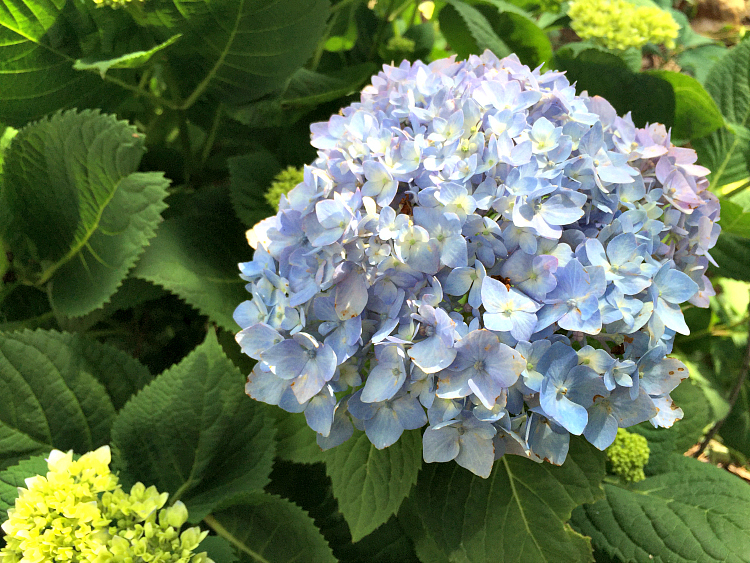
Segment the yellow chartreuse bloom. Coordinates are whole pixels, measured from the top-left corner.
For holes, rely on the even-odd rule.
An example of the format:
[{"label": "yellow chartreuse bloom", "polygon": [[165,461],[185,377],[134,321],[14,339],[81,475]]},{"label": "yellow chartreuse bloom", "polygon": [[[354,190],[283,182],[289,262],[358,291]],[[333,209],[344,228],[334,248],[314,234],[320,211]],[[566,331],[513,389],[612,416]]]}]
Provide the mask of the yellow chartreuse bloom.
[{"label": "yellow chartreuse bloom", "polygon": [[609,463],[610,471],[626,482],[637,482],[645,479],[643,468],[649,462],[650,450],[646,438],[638,434],[629,432],[623,428],[619,428],[614,442],[605,450]]},{"label": "yellow chartreuse bloom", "polygon": [[268,190],[264,195],[265,199],[274,209],[278,210],[278,206],[282,195],[285,195],[304,180],[304,173],[303,169],[296,168],[291,165],[277,174],[271,184]]},{"label": "yellow chartreuse bloom", "polygon": [[196,527],[186,529],[180,533],[179,529],[187,521],[188,511],[180,500],[170,507],[163,508],[169,493],[160,493],[152,486],[147,488],[141,483],[136,483],[128,494],[123,491],[116,475],[110,472],[110,450],[107,445],[73,460],[72,452],[52,451],[47,459],[49,472],[44,476],[38,475],[25,480],[27,488],[20,488],[14,507],[8,510],[8,520],[2,524],[6,545],[0,552],[0,563],[38,563],[49,561],[104,563],[108,562],[139,563],[143,562],[212,563],[205,553],[197,554],[192,553],[207,534]]},{"label": "yellow chartreuse bloom", "polygon": [[633,47],[639,48],[647,43],[662,44],[673,50],[680,29],[671,14],[655,6],[636,5],[625,0],[573,0],[570,4],[568,15],[571,19],[571,28],[583,39],[592,39],[610,49],[623,50]]},{"label": "yellow chartreuse bloom", "polygon": [[94,0],[94,3],[100,6],[108,6],[112,8],[120,8],[125,6],[134,1],[137,2],[142,2],[145,0]]}]

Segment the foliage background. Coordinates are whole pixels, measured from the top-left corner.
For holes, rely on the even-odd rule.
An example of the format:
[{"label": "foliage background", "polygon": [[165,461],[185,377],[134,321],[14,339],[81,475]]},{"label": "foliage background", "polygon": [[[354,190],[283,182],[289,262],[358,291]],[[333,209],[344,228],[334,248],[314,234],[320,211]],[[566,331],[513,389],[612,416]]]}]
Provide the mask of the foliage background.
[{"label": "foliage background", "polygon": [[[114,9],[86,0],[0,0],[0,328],[0,510],[12,506],[16,488],[52,447],[83,453],[110,442],[121,481],[152,484],[188,505],[191,520],[213,530],[203,546],[218,563],[304,561],[482,562],[487,561],[747,561],[750,550],[750,488],[716,464],[740,471],[750,455],[750,384],[747,380],[750,264],[750,44],[740,27],[720,28],[721,41],[693,32],[694,4],[656,0],[682,26],[675,50],[649,44],[641,50],[612,51],[574,36],[565,3],[533,0],[451,0],[428,2],[405,0],[145,0]],[[686,417],[668,432],[641,425],[635,429],[648,438],[652,453],[644,482],[627,486],[606,474],[605,456],[580,439],[572,441],[568,461],[560,468],[507,456],[497,462],[490,478],[482,481],[454,464],[422,465],[420,431],[407,432],[394,446],[378,452],[361,433],[336,449],[321,453],[303,419],[249,400],[241,390],[251,364],[234,343],[232,311],[247,296],[235,266],[251,257],[243,232],[274,211],[262,197],[277,172],[315,159],[308,128],[350,103],[383,63],[479,53],[489,48],[501,57],[515,51],[526,65],[565,70],[578,89],[605,96],[621,114],[630,111],[637,125],[658,121],[670,126],[674,143],[695,148],[722,203],[722,234],[713,255],[721,267],[712,271],[718,294],[708,310],[685,310],[693,334],[676,338],[675,353],[691,367],[691,377],[672,394]],[[711,465],[681,455],[696,443]]]}]

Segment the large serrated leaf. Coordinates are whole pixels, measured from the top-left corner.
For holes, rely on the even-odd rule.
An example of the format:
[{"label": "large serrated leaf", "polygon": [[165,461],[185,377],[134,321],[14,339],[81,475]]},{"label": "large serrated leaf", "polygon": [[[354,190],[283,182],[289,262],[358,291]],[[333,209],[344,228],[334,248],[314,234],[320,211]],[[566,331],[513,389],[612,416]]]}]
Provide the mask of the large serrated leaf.
[{"label": "large serrated leaf", "polygon": [[290,75],[303,65],[313,53],[324,31],[329,12],[327,0],[189,0],[157,0],[143,4],[146,19],[161,33],[184,33],[184,38],[175,47],[175,52],[181,55],[174,60],[178,78],[185,86],[184,91],[193,91],[185,105],[191,105],[203,91],[232,104],[246,103],[269,93],[282,89]]},{"label": "large serrated leaf", "polygon": [[23,125],[30,120],[39,118],[58,109],[76,106],[80,108],[100,106],[109,99],[127,94],[125,90],[109,85],[93,72],[80,73],[73,69],[75,58],[67,50],[76,42],[75,38],[61,37],[65,32],[62,14],[67,0],[0,0],[0,121],[17,126]]},{"label": "large serrated leaf", "polygon": [[670,470],[625,489],[611,485],[605,485],[606,498],[593,504],[584,505],[574,511],[572,521],[578,530],[592,537],[593,543],[608,554],[621,560],[639,563],[683,563],[699,561],[703,563],[745,563],[750,553],[750,488],[735,476],[711,465],[676,454],[670,460]]},{"label": "large serrated leaf", "polygon": [[143,137],[134,128],[110,115],[104,115],[96,111],[67,111],[25,127],[15,137],[6,154],[0,203],[9,207],[11,221],[4,229],[15,255],[38,268],[28,281],[47,288],[54,308],[65,316],[82,316],[102,306],[120,285],[160,222],[168,183],[161,173],[140,173],[136,171],[144,151]]},{"label": "large serrated leaf", "polygon": [[238,552],[240,563],[280,563],[310,561],[317,563],[335,562],[331,549],[306,512],[292,502],[273,495],[259,492],[243,495],[237,503],[219,510],[210,516],[207,521],[220,535],[231,540]]},{"label": "large serrated leaf", "polygon": [[421,437],[419,431],[406,431],[395,444],[382,450],[377,450],[363,432],[358,432],[344,444],[327,451],[325,455],[326,471],[332,482],[334,495],[338,501],[339,508],[349,525],[353,541],[358,541],[384,523],[395,513],[416,482],[422,459]]},{"label": "large serrated leaf", "polygon": [[698,141],[694,145],[699,155],[701,164],[711,169],[712,173],[710,177],[712,189],[750,176],[750,134],[748,130],[750,123],[750,41],[743,41],[713,66],[705,82],[706,89],[715,101],[728,124],[728,128],[723,128]]},{"label": "large serrated leaf", "polygon": [[48,465],[43,455],[32,457],[8,468],[0,472],[0,521],[4,521],[8,519],[7,510],[15,505],[15,501],[19,494],[18,487],[25,487],[25,479],[37,475],[46,475],[48,469]]},{"label": "large serrated leaf", "polygon": [[156,485],[159,490],[169,492],[171,502],[181,498],[189,508],[191,520],[200,520],[218,502],[235,494],[262,489],[268,482],[275,450],[273,421],[266,413],[264,406],[249,399],[243,392],[243,377],[223,352],[213,332],[209,332],[206,340],[178,364],[164,372],[134,397],[118,414],[112,432],[115,467],[120,469],[132,480]]},{"label": "large serrated leaf", "polygon": [[544,462],[538,464],[523,458],[507,455],[497,461],[488,480],[479,478],[454,463],[430,464],[425,466],[419,477],[416,489],[409,498],[411,519],[418,514],[419,522],[410,522],[419,555],[432,554],[429,560],[480,563],[501,562],[579,563],[592,560],[589,540],[570,529],[567,523],[573,508],[601,497],[600,483],[604,476],[604,456],[581,439],[572,439],[566,463],[560,468]]},{"label": "large serrated leaf", "polygon": [[120,68],[139,68],[145,66],[151,60],[154,55],[167,48],[181,38],[182,34],[176,34],[165,41],[147,50],[136,51],[112,58],[106,58],[106,59],[90,57],[76,60],[73,66],[76,70],[96,70],[103,79],[108,70]]},{"label": "large serrated leaf", "polygon": [[68,345],[70,336],[48,331],[0,333],[0,395],[3,399],[0,403],[0,460],[13,460],[33,454],[49,452],[53,447],[63,450],[72,449],[78,453],[84,453],[109,442],[110,430],[115,414],[114,408],[104,388],[90,372],[91,366],[75,347]]}]

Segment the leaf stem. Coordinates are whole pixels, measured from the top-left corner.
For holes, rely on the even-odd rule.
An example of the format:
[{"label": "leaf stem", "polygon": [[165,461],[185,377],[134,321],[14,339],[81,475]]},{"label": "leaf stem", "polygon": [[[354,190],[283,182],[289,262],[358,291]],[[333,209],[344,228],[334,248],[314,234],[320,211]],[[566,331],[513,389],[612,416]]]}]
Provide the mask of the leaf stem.
[{"label": "leaf stem", "polygon": [[[708,432],[700,444],[698,449],[694,452],[692,457],[697,458],[703,453],[709,443],[719,431],[731,413],[739,397],[739,395],[746,380],[750,369],[750,333],[748,339],[745,351],[743,363],[740,369],[739,375],[728,399],[729,408],[725,417],[715,423]],[[748,322],[748,327],[750,332],[750,322]],[[747,308],[750,310],[750,306]]]},{"label": "leaf stem", "polygon": [[206,524],[220,536],[236,547],[241,551],[247,554],[259,563],[271,563],[261,555],[252,550],[219,523],[212,514],[210,514],[204,517],[203,522]]},{"label": "leaf stem", "polygon": [[204,144],[201,154],[200,165],[201,163],[201,169],[205,164],[213,147],[223,112],[224,107],[222,102],[218,103],[216,111],[212,125]]}]

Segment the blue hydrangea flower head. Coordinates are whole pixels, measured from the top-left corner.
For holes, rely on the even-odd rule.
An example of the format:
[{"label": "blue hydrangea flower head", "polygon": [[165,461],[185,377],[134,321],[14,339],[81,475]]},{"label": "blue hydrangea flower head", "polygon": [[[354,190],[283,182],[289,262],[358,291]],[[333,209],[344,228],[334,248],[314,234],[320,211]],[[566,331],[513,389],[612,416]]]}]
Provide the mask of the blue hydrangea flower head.
[{"label": "blue hydrangea flower head", "polygon": [[688,372],[680,361],[668,358],[675,332],[688,333],[681,307],[686,301],[705,308],[713,291],[706,272],[719,231],[719,205],[692,150],[671,145],[669,132],[659,123],[638,129],[628,114],[620,118],[606,99],[576,93],[563,73],[528,69],[514,55],[501,60],[488,51],[481,56],[384,66],[355,103],[310,130],[319,157],[304,169],[301,182],[280,199],[278,213],[247,232],[256,254],[239,268],[251,297],[235,310],[240,347],[256,362],[245,387],[250,397],[303,415],[324,449],[335,447],[363,430],[377,449],[394,445],[405,430],[422,429],[425,462],[455,462],[486,478],[501,455],[521,455],[540,462],[564,463],[571,435],[581,435],[599,449],[608,448],[620,429],[648,420],[655,426],[671,426],[682,414],[669,395]]}]

